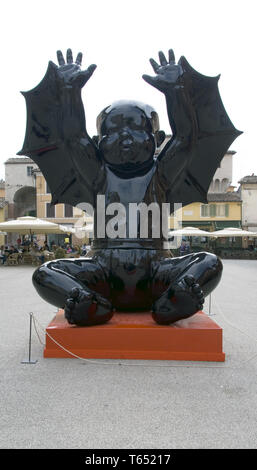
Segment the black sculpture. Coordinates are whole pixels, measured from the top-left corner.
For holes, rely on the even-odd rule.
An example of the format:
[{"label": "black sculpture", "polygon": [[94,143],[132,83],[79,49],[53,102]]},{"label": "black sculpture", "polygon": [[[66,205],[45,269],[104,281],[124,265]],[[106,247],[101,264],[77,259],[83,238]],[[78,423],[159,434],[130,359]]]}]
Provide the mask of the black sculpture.
[{"label": "black sculpture", "polygon": [[[96,210],[96,195],[105,195],[105,205],[121,202],[127,211],[129,203],[176,203],[207,202],[207,192],[214,173],[228,148],[239,134],[227,116],[218,92],[218,77],[212,78],[204,76],[195,71],[183,56],[176,65],[173,51],[169,50],[169,61],[159,52],[160,65],[150,58],[156,76],[143,75],[144,80],[165,94],[172,136],[157,158],[153,158],[156,148],[163,143],[165,135],[159,128],[158,115],[150,106],[130,101],[116,102],[102,111],[97,120],[98,137],[91,140],[86,131],[84,111],[80,91],[97,67],[93,65],[81,72],[82,53],[79,53],[74,64],[71,49],[68,49],[66,63],[61,52],[57,52],[59,67],[50,61],[45,77],[37,87],[24,94],[27,106],[27,129],[23,148],[18,154],[29,156],[37,163],[50,187],[52,194],[52,204],[68,203],[74,206],[84,202],[90,203]],[[204,252],[173,258],[169,250],[163,249],[163,237],[155,238],[150,233],[143,239],[138,237],[140,226],[135,238],[129,238],[126,225],[125,236],[111,239],[106,236],[94,239],[92,250],[86,258],[56,260],[44,264],[33,273],[33,283],[41,297],[52,304],[65,309],[65,315],[69,323],[86,326],[104,323],[112,317],[114,309],[130,311],[152,310],[155,321],[160,324],[168,324],[190,316],[202,308],[205,298],[217,285],[221,277],[222,263],[215,255]],[[95,232],[99,220],[95,211]]]}]

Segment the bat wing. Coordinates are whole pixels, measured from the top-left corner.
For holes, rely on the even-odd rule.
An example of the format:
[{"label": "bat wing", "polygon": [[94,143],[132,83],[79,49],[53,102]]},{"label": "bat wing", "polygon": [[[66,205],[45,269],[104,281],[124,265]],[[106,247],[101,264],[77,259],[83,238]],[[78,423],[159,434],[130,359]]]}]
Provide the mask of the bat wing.
[{"label": "bat wing", "polygon": [[[70,149],[64,141],[63,111],[63,107],[56,84],[56,66],[50,61],[47,71],[42,81],[33,89],[27,92],[22,92],[26,102],[27,118],[25,138],[22,149],[16,154],[29,156],[38,166],[42,172],[49,186],[52,196],[52,204],[63,203],[67,203],[74,206],[81,202],[86,202],[93,203],[93,196],[82,177],[76,169],[76,163]],[[77,103],[76,109],[83,127],[84,117],[84,108],[80,97]],[[83,158],[77,151],[75,157],[79,159]],[[81,136],[85,134],[82,127]]]},{"label": "bat wing", "polygon": [[188,164],[184,172],[182,180],[174,192],[171,190],[168,194],[168,202],[172,203],[179,202],[185,205],[196,202],[208,203],[207,198],[207,193],[214,175],[221,161],[228,149],[235,139],[241,132],[236,129],[229,118],[221,99],[218,88],[218,81],[220,76],[214,77],[208,77],[201,74],[193,69],[183,56],[178,63],[182,66],[184,73],[185,86],[187,91],[188,97],[192,104],[195,112],[196,126],[197,131],[188,149]]}]

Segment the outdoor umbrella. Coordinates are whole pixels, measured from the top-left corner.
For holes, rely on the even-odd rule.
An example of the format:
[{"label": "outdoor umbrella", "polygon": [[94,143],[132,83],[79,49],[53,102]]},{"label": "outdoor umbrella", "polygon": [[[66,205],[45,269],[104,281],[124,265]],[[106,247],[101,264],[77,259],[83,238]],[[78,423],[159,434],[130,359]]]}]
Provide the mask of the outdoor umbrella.
[{"label": "outdoor umbrella", "polygon": [[57,233],[61,233],[66,232],[64,233],[70,234],[75,233],[73,226],[67,226],[60,224],[58,226],[60,231],[58,232],[54,232]]},{"label": "outdoor umbrella", "polygon": [[87,234],[93,232],[93,224],[86,224],[88,225],[80,226],[74,226],[72,230],[73,233],[83,233]]},{"label": "outdoor umbrella", "polygon": [[0,230],[7,232],[12,232],[22,234],[40,234],[61,233],[66,232],[66,227],[62,228],[62,226],[55,223],[44,220],[35,217],[27,216],[23,216],[25,217],[20,217],[16,219],[0,223]]},{"label": "outdoor umbrella", "polygon": [[246,237],[244,236],[251,237],[257,237],[257,232],[253,232],[245,230],[239,228],[231,227],[230,227],[225,229],[216,231],[215,232],[211,232],[213,236],[218,237]]},{"label": "outdoor umbrella", "polygon": [[186,227],[181,229],[170,231],[169,230],[169,235],[170,237],[175,236],[186,236],[193,237],[193,236],[197,237],[201,236],[204,237],[208,237],[213,236],[213,232],[210,232],[199,229],[195,227]]}]

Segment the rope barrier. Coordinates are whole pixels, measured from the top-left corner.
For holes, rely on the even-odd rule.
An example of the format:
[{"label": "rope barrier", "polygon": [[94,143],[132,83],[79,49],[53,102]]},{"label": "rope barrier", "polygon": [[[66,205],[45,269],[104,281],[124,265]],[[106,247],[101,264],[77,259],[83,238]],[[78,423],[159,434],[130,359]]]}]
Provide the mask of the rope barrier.
[{"label": "rope barrier", "polygon": [[37,360],[34,360],[34,362],[31,358],[31,348],[32,330],[32,324],[33,312],[31,312],[29,313],[30,319],[29,337],[29,345],[28,356],[28,360],[24,360],[20,362],[23,364],[36,364],[37,362]]},{"label": "rope barrier", "polygon": [[[90,364],[101,365],[106,365],[111,366],[115,365],[129,367],[140,367],[163,368],[161,367],[170,368],[206,368],[211,369],[215,368],[226,369],[237,369],[250,361],[257,356],[257,352],[252,356],[245,361],[239,363],[239,366],[221,365],[202,365],[198,364],[194,365],[190,364],[158,364],[132,363],[120,362],[116,363],[105,362],[101,360],[93,360],[81,357],[75,354],[67,349],[53,338],[40,323],[35,316],[33,312],[31,312],[34,328],[40,343],[45,347],[45,343],[42,342],[37,329],[37,324],[42,331],[59,347],[66,352],[75,358]],[[257,342],[257,339],[252,337],[236,326],[227,320],[225,316],[217,302],[215,300],[215,304],[220,314],[227,323],[232,327],[236,329],[249,338]]]}]

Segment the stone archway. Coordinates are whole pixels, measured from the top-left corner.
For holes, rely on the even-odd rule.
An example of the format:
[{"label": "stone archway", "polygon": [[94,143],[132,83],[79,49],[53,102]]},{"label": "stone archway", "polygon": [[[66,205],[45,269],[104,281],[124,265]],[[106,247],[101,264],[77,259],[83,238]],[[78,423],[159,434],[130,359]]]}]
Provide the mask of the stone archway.
[{"label": "stone archway", "polygon": [[16,191],[16,192],[13,199],[14,207],[14,218],[20,217],[28,215],[32,216],[36,216],[36,190],[34,187],[30,186],[25,186]]}]

